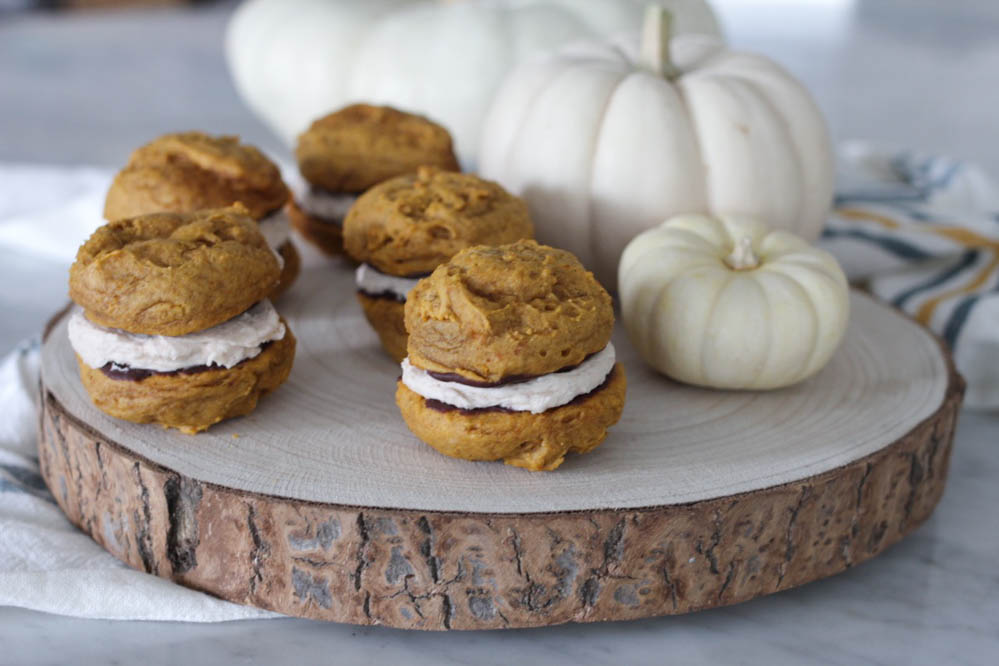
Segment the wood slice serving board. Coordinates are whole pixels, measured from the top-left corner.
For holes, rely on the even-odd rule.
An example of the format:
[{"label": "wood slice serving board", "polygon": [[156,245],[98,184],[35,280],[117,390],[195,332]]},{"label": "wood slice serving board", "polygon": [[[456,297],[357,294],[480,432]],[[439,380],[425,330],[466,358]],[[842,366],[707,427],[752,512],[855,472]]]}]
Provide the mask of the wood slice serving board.
[{"label": "wood slice serving board", "polygon": [[392,400],[399,369],[383,355],[355,300],[350,270],[338,264],[308,269],[278,305],[300,341],[291,380],[250,414],[195,436],[115,420],[94,409],[79,381],[62,314],[52,321],[43,349],[39,461],[48,485],[69,518],[117,557],[134,567],[233,601],[315,619],[425,629],[477,629],[623,619],[678,613],[739,602],[837,573],[877,554],[928,518],[943,490],[963,383],[937,340],[914,322],[858,293],[852,296],[852,319],[844,344],[825,371],[800,386],[768,393],[714,392],[677,385],[645,368],[619,330],[614,340],[630,381],[624,415],[599,450],[570,459],[554,473],[534,473],[496,463],[472,463],[444,458],[409,434]]}]

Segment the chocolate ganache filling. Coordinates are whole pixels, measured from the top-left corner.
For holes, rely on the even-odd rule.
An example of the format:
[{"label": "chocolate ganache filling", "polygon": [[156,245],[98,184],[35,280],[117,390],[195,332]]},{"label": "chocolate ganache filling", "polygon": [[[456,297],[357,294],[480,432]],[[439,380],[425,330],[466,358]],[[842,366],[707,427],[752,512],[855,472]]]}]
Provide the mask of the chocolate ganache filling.
[{"label": "chocolate ganache filling", "polygon": [[407,299],[391,291],[384,291],[376,293],[367,292],[367,291],[359,289],[357,292],[369,298],[383,300],[392,300],[401,303],[405,303]]},{"label": "chocolate ganache filling", "polygon": [[[435,411],[443,413],[456,412],[465,415],[470,415],[488,413],[518,413],[517,411],[501,406],[495,406],[472,409],[461,408],[435,399],[424,398],[426,407]],[[570,401],[553,409],[580,404],[608,386],[617,371],[615,366],[608,374],[601,384],[588,392],[577,396]],[[488,384],[485,386],[495,386],[503,384]],[[557,372],[568,370],[564,369]]]},{"label": "chocolate ganache filling", "polygon": [[[212,370],[228,369],[223,366],[216,364],[192,366],[170,371],[159,371],[132,367],[112,362],[109,362],[97,369],[107,377],[114,380],[131,381],[138,382],[154,375],[174,376],[181,375],[190,375]],[[269,341],[262,344],[259,349],[261,353],[271,345],[274,341]],[[245,359],[229,369],[233,369],[257,356]]]}]

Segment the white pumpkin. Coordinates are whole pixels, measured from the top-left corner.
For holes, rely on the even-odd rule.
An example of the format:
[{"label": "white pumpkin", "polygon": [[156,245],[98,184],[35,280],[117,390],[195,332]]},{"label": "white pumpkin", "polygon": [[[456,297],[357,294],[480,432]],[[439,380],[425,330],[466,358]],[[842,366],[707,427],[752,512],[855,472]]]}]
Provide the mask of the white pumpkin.
[{"label": "white pumpkin", "polygon": [[479,173],[527,199],[540,241],[570,250],[612,290],[620,252],[634,235],[673,215],[688,212],[740,213],[756,216],[812,240],[818,238],[831,202],[834,171],[829,139],[823,117],[806,90],[782,68],[764,57],[727,51],[717,40],[689,34],[668,38],[668,17],[654,9],[647,18],[639,55],[637,41],[572,47],[557,55],[522,65],[510,74],[498,92],[484,124]]},{"label": "white pumpkin", "polygon": [[622,255],[619,272],[619,287],[623,321],[636,348],[649,364],[668,376],[685,383],[722,389],[770,389],[790,385],[812,376],[826,365],[843,338],[848,320],[849,300],[847,279],[834,257],[787,232],[773,230],[751,218],[740,216],[711,217],[693,214],[675,217],[633,239]]},{"label": "white pumpkin", "polygon": [[[492,96],[506,73],[529,55],[575,40],[599,38],[622,31],[636,31],[641,24],[644,0],[266,0],[250,0],[242,4],[230,22],[226,39],[227,60],[239,92],[252,109],[289,144],[317,117],[353,102],[384,104],[427,115],[449,128],[455,139],[457,152],[466,168],[475,164],[481,122]],[[704,0],[658,0],[677,14],[679,31],[720,35],[717,20]]]}]

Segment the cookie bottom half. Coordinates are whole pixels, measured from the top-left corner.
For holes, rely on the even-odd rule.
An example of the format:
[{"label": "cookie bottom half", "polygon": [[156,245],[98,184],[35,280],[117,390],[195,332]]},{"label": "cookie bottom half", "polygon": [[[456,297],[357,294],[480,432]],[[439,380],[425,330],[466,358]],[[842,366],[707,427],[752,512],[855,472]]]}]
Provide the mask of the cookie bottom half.
[{"label": "cookie bottom half", "polygon": [[408,427],[420,439],[444,455],[463,459],[481,461],[502,460],[507,464],[535,471],[551,471],[561,465],[567,453],[585,453],[591,451],[605,440],[608,428],[619,420],[625,402],[626,379],[623,367],[618,362],[603,387],[579,400],[538,414],[495,410],[458,410],[439,411],[428,406],[426,400],[399,381],[397,385],[396,402]]},{"label": "cookie bottom half", "polygon": [[384,349],[396,362],[400,362],[407,356],[407,348],[408,336],[405,329],[404,316],[405,303],[389,298],[377,298],[358,292],[357,296],[368,321],[378,335]]},{"label": "cookie bottom half", "polygon": [[278,284],[270,296],[270,298],[276,298],[285,293],[292,285],[300,273],[301,267],[301,258],[299,253],[290,240],[288,240],[278,248],[278,253],[283,258],[284,263]]},{"label": "cookie bottom half", "polygon": [[287,213],[293,227],[307,240],[317,247],[324,253],[331,256],[339,255],[343,253],[342,225],[322,221],[308,214],[294,201],[290,201],[287,205]]},{"label": "cookie bottom half", "polygon": [[274,390],[286,380],[291,370],[297,343],[289,328],[283,338],[270,344],[258,355],[230,368],[211,369],[192,373],[154,374],[138,381],[108,378],[101,370],[89,367],[77,357],[82,382],[95,405],[107,414],[125,420],[140,423],[156,423],[191,434],[202,431],[222,420],[251,413],[260,397]]}]

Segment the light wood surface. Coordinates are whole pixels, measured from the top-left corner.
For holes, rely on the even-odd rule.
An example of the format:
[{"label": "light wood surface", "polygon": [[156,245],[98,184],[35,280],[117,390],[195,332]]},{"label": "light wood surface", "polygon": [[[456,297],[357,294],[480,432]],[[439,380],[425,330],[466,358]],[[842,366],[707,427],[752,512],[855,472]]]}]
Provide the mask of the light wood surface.
[{"label": "light wood surface", "polygon": [[690,502],[772,486],[827,471],[876,451],[899,438],[941,406],[947,384],[947,365],[934,338],[909,320],[857,293],[852,298],[852,322],[841,350],[819,376],[797,387],[766,393],[710,391],[677,385],[645,367],[620,329],[614,343],[627,372],[629,389],[624,414],[603,445],[591,454],[569,458],[555,474],[539,474],[494,463],[474,463],[446,458],[418,441],[406,428],[393,401],[399,367],[383,354],[356,301],[350,270],[335,264],[306,269],[292,291],[277,305],[299,340],[295,365],[288,383],[262,401],[253,415],[221,424],[198,436],[115,420],[94,408],[78,379],[77,366],[61,319],[45,344],[43,375],[47,387],[71,415],[141,456],[191,478],[240,490],[325,503],[421,510],[509,513],[640,507]]},{"label": "light wood surface", "polygon": [[390,397],[398,369],[382,357],[354,299],[348,270],[336,267],[309,268],[280,307],[301,342],[290,383],[262,402],[257,412],[194,437],[116,421],[94,410],[79,384],[61,317],[54,322],[44,345],[40,458],[44,475],[66,514],[112,553],[133,566],[239,602],[319,619],[431,629],[524,626],[678,613],[745,600],[835,573],[877,554],[928,517],[942,492],[963,384],[937,341],[917,325],[862,295],[852,296],[852,322],[844,346],[827,369],[800,387],[764,394],[712,392],[678,386],[644,369],[622,336],[616,339],[630,382],[626,414],[601,448],[549,474],[444,458],[415,440],[405,429]]}]

